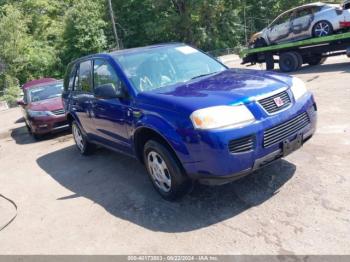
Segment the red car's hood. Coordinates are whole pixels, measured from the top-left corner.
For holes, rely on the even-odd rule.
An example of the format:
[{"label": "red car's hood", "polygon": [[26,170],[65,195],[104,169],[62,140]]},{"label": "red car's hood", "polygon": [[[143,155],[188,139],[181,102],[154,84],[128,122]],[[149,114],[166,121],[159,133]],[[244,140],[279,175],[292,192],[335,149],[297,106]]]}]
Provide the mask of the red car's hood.
[{"label": "red car's hood", "polygon": [[27,109],[29,109],[35,111],[53,111],[63,109],[63,106],[62,97],[56,97],[58,98],[54,98],[32,103],[28,105]]}]

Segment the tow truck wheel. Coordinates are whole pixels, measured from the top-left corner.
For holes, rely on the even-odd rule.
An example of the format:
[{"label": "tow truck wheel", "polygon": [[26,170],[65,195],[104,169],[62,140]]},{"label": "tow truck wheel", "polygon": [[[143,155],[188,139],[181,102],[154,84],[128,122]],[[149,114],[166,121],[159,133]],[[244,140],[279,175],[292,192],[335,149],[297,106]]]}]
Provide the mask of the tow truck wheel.
[{"label": "tow truck wheel", "polygon": [[265,59],[266,66],[266,70],[270,71],[274,70],[275,63],[274,58],[272,54],[266,54]]},{"label": "tow truck wheel", "polygon": [[303,59],[302,55],[298,52],[293,52],[296,56],[298,60],[298,65],[297,70],[301,68],[304,62]]},{"label": "tow truck wheel", "polygon": [[292,72],[297,70],[299,66],[299,61],[297,55],[296,56],[295,52],[284,52],[286,53],[282,53],[279,58],[279,66],[281,71],[286,72]]}]

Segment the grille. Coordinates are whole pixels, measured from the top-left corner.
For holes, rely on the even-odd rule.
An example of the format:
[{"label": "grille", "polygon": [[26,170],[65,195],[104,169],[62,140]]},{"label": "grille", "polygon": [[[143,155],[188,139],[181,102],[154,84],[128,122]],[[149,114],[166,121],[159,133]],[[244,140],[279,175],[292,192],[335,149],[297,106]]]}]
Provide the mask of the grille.
[{"label": "grille", "polygon": [[246,137],[234,140],[231,140],[229,143],[229,151],[232,153],[240,153],[247,152],[253,150],[254,144],[254,137],[252,136],[248,136]]},{"label": "grille", "polygon": [[[276,94],[276,95],[260,100],[259,101],[259,102],[261,105],[269,114],[277,112],[287,107],[291,104],[291,100],[287,92],[285,90],[284,92]],[[283,105],[279,107],[277,105],[274,100],[274,99],[278,98],[279,96],[283,102]]]},{"label": "grille", "polygon": [[61,109],[57,110],[51,112],[56,115],[61,115],[65,114],[65,113],[64,109]]},{"label": "grille", "polygon": [[264,134],[264,147],[268,147],[279,142],[281,142],[288,138],[290,136],[297,133],[308,125],[310,124],[310,120],[306,112],[304,113],[299,115],[291,120],[272,128],[265,131]]}]

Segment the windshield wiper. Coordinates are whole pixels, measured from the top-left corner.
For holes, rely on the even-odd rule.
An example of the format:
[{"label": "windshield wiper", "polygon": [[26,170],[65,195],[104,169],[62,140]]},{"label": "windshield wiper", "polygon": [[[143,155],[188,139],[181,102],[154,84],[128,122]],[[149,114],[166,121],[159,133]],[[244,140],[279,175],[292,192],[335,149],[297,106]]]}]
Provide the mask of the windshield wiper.
[{"label": "windshield wiper", "polygon": [[190,79],[192,80],[203,77],[211,75],[218,73],[219,72],[212,72],[214,73],[201,74],[203,75],[196,76]]}]

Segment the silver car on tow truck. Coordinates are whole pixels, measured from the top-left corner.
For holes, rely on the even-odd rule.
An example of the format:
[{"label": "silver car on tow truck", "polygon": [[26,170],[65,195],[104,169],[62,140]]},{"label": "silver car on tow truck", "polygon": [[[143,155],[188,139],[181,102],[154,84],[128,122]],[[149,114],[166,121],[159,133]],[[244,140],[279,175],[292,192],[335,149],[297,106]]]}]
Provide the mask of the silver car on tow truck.
[{"label": "silver car on tow truck", "polygon": [[350,26],[350,12],[348,0],[346,0],[343,5],[329,4],[319,2],[305,5],[295,8],[285,12],[279,16],[266,28],[252,36],[249,42],[250,47],[254,48],[283,43],[288,42],[292,42],[314,37],[319,37],[331,35],[337,32],[349,30]]}]

